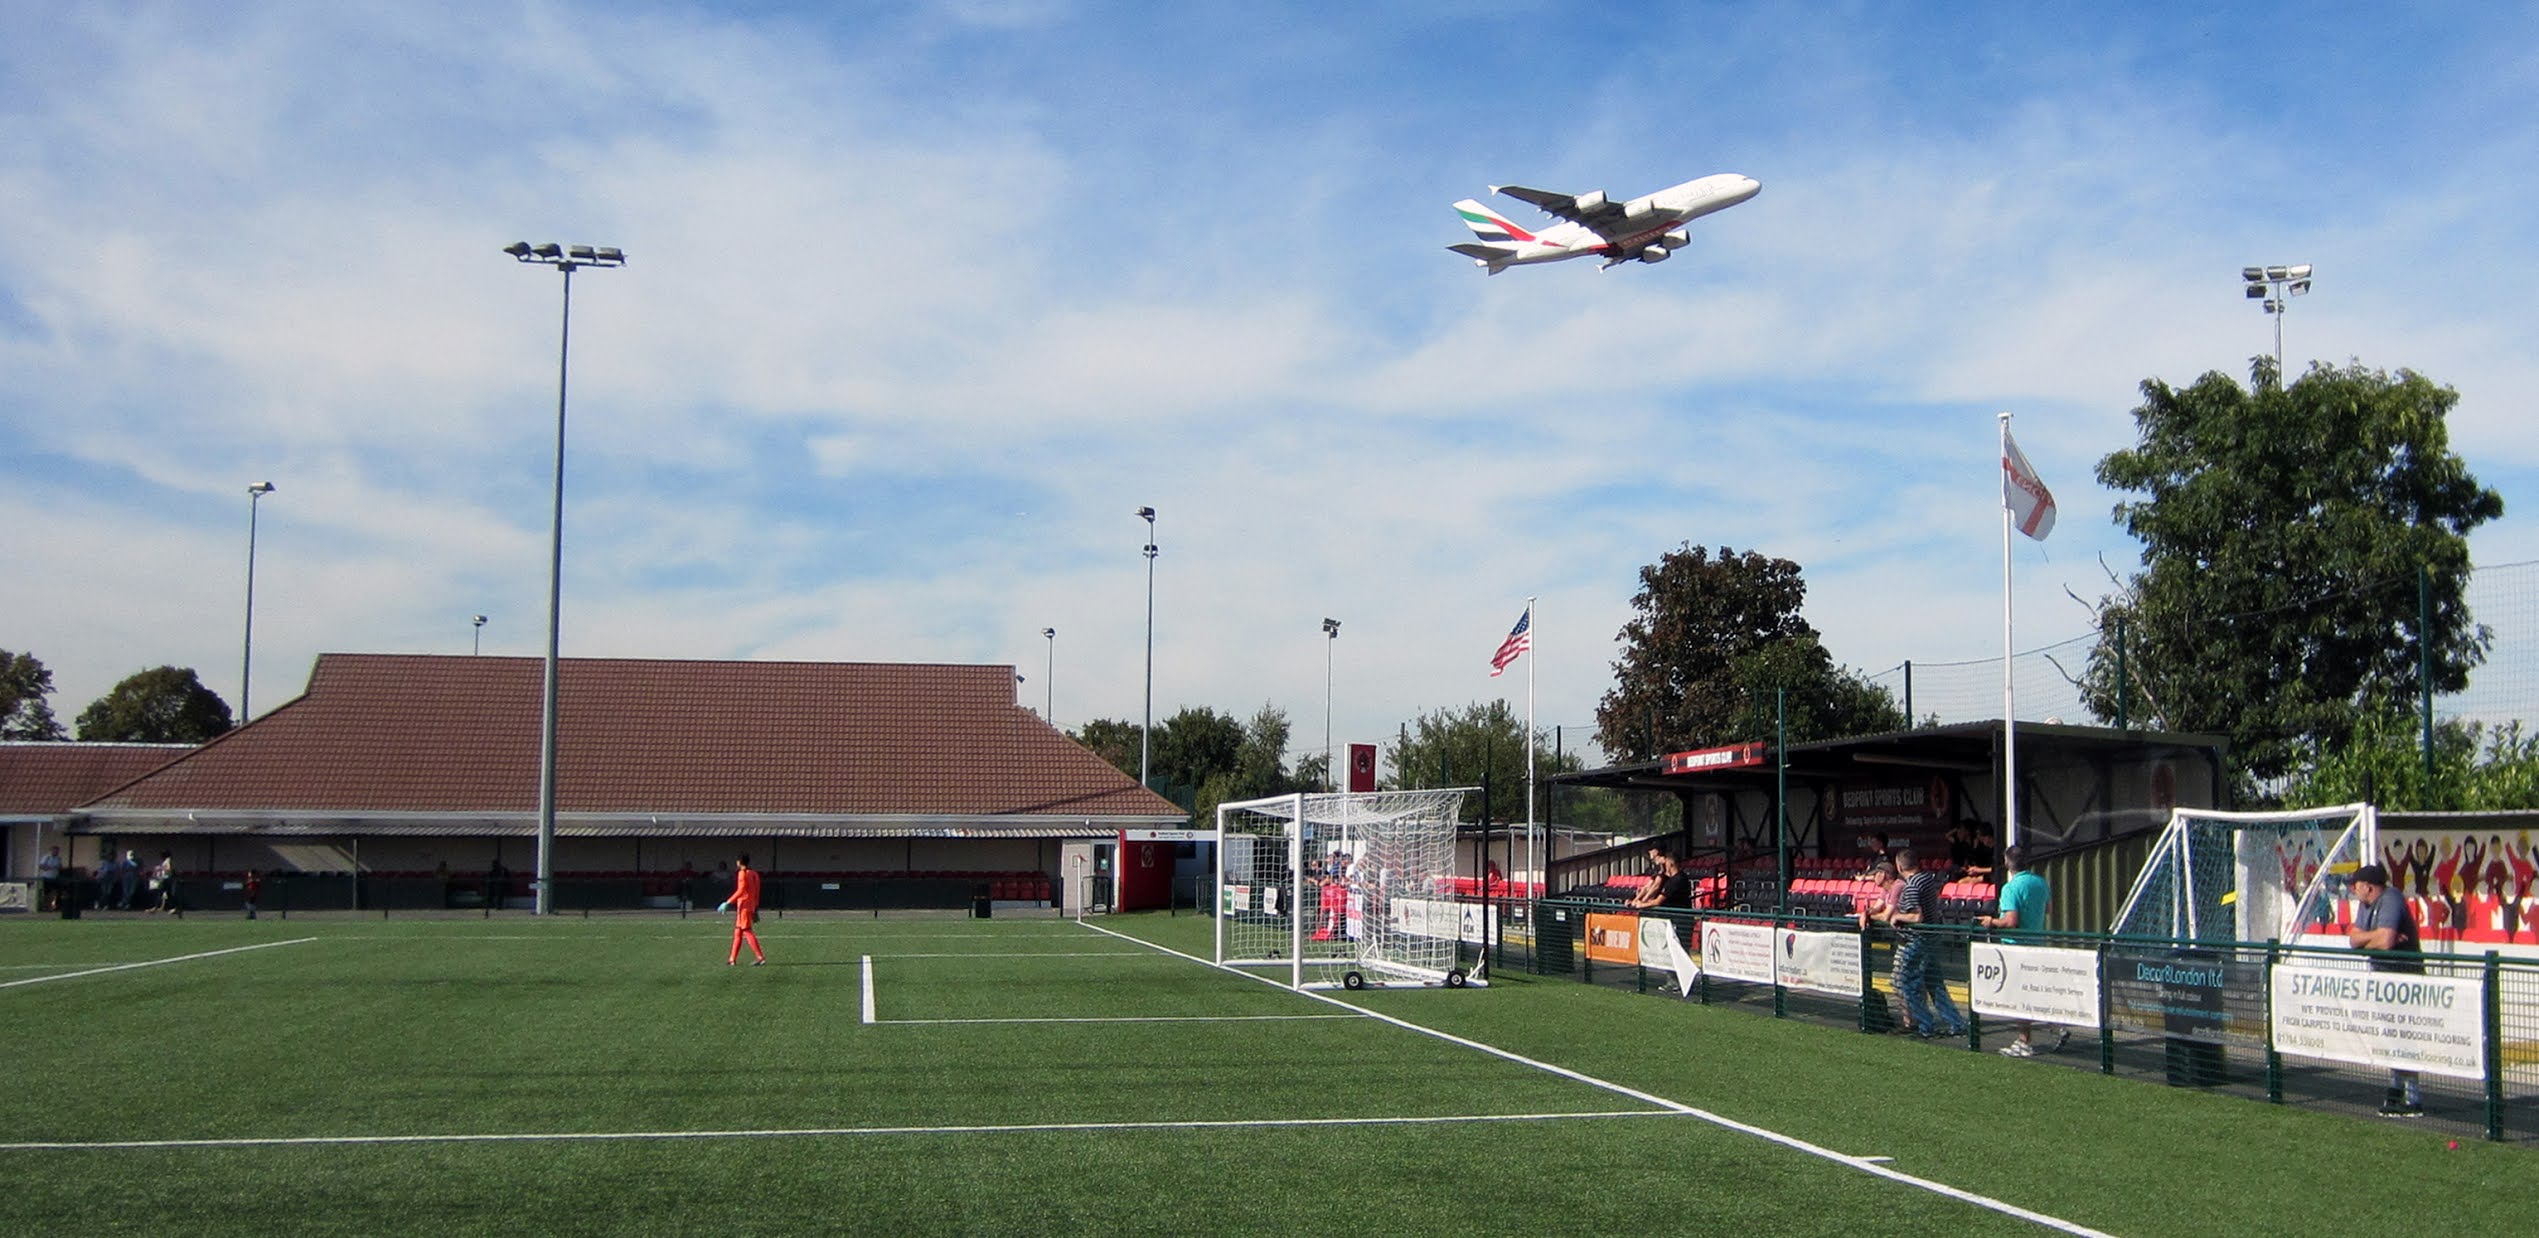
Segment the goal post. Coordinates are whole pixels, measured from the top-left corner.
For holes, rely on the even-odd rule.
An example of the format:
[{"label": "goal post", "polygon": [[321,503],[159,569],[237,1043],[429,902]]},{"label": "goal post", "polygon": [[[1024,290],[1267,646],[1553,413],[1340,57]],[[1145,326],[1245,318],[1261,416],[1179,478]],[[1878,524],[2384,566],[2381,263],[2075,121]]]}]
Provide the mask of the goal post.
[{"label": "goal post", "polygon": [[1479,985],[1458,959],[1465,917],[1451,886],[1459,813],[1467,788],[1433,790],[1289,795],[1224,804],[1217,809],[1215,961],[1220,966],[1269,972],[1293,988]]},{"label": "goal post", "polygon": [[2351,874],[2375,853],[2376,813],[2371,805],[2361,803],[2311,809],[2253,812],[2175,808],[2110,930],[2116,935],[2183,940],[2252,942],[2301,940],[2304,926],[2320,921],[2329,900],[2342,897]]}]

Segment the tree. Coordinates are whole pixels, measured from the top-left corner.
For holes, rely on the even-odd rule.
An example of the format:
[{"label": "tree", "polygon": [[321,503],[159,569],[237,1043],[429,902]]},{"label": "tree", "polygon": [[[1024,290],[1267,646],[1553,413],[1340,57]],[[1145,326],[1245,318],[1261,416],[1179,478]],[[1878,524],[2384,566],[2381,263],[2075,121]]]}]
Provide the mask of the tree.
[{"label": "tree", "polygon": [[1157,726],[1151,748],[1152,772],[1158,784],[1172,784],[1183,789],[1197,789],[1213,775],[1235,769],[1245,736],[1243,724],[1233,717],[1203,706],[1182,708]]},{"label": "tree", "polygon": [[[1526,755],[1525,726],[1505,700],[1474,703],[1460,710],[1439,708],[1402,725],[1384,755],[1394,788],[1411,789],[1480,785],[1486,775],[1492,784],[1491,810],[1503,818],[1523,819]],[[1579,769],[1579,762],[1573,754],[1554,755],[1547,738],[1538,733],[1534,747],[1536,779]],[[1478,821],[1482,806],[1478,795],[1467,797],[1462,811],[1465,821]]]},{"label": "tree", "polygon": [[193,669],[164,666],[132,674],[80,713],[77,722],[80,741],[98,742],[201,743],[229,731],[232,725],[230,709],[218,696],[202,685]]},{"label": "tree", "polygon": [[1773,737],[1774,689],[1786,689],[1793,702],[1790,741],[1901,729],[1905,721],[1886,692],[1833,662],[1815,629],[1799,616],[1805,590],[1799,564],[1722,547],[1716,557],[1688,543],[1641,570],[1641,590],[1633,599],[1635,616],[1618,634],[1625,647],[1614,667],[1617,681],[1598,706],[1598,734],[1605,751],[1618,760],[1649,760],[1671,751]]},{"label": "tree", "polygon": [[1094,719],[1087,722],[1069,736],[1076,742],[1133,778],[1139,776],[1141,755],[1139,724],[1122,720]]},{"label": "tree", "polygon": [[2415,811],[2500,811],[2539,808],[2539,735],[2526,734],[2517,720],[2491,729],[2473,720],[2445,719],[2434,727],[2433,783],[2427,785],[2420,717],[2375,712],[2359,719],[2349,740],[2333,751],[2313,741],[2306,743],[2281,799],[2290,807],[2313,807],[2360,802]]},{"label": "tree", "polygon": [[[2446,421],[2458,394],[2414,373],[2316,366],[2287,388],[2270,357],[2259,357],[2248,389],[2215,371],[2184,390],[2146,379],[2135,415],[2139,442],[2100,461],[2096,477],[2112,489],[2140,496],[2117,504],[2115,520],[2143,544],[2143,568],[2101,604],[2101,633],[2083,677],[2083,699],[2101,719],[2117,717],[2120,638],[2128,718],[2171,730],[2225,735],[2243,781],[2281,778],[2306,746],[2331,753],[2344,747],[2364,714],[2404,709],[2421,691],[2418,640],[2429,637],[2432,690],[2458,692],[2491,640],[2465,608],[2469,530],[2502,514],[2502,499],[2476,481],[2448,447]],[[2429,588],[2430,632],[2419,619],[2419,572]]]},{"label": "tree", "polygon": [[39,659],[30,654],[0,650],[0,740],[58,740],[64,738],[64,732],[51,710],[47,699],[53,689],[52,674]]}]

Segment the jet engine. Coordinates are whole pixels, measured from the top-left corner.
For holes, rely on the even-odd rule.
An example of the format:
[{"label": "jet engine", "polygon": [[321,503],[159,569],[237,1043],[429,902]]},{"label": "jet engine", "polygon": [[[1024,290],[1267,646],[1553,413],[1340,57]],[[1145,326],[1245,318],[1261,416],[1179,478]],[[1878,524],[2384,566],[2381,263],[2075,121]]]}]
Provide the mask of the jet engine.
[{"label": "jet engine", "polygon": [[1681,228],[1677,228],[1664,233],[1659,239],[1658,243],[1663,245],[1670,250],[1687,246],[1690,240],[1688,230]]},{"label": "jet engine", "polygon": [[1659,209],[1655,194],[1632,200],[1624,207],[1626,216],[1635,219],[1642,218],[1653,214]]},{"label": "jet engine", "polygon": [[1579,195],[1575,198],[1575,209],[1579,214],[1586,215],[1597,213],[1609,205],[1609,200],[1604,191],[1598,190]]},{"label": "jet engine", "polygon": [[1660,244],[1652,243],[1641,251],[1639,258],[1644,263],[1655,263],[1660,262],[1671,256],[1671,251]]}]

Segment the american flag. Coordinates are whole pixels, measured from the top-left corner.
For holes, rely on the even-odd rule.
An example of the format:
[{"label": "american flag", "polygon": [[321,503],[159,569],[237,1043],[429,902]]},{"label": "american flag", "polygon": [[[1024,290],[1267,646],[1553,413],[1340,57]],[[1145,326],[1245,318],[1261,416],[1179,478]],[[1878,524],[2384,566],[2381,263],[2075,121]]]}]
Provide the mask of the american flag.
[{"label": "american flag", "polygon": [[1508,635],[1491,658],[1492,677],[1497,677],[1520,656],[1530,650],[1530,604]]}]

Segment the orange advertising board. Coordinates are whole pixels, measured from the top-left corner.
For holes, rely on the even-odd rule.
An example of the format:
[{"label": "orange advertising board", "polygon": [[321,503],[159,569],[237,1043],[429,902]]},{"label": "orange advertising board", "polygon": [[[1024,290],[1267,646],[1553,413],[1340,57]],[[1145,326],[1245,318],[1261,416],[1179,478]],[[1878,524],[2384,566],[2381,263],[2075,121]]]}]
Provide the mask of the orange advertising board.
[{"label": "orange advertising board", "polygon": [[1586,955],[1594,961],[1634,965],[1640,961],[1638,938],[1638,915],[1629,913],[1589,913],[1586,918]]}]

